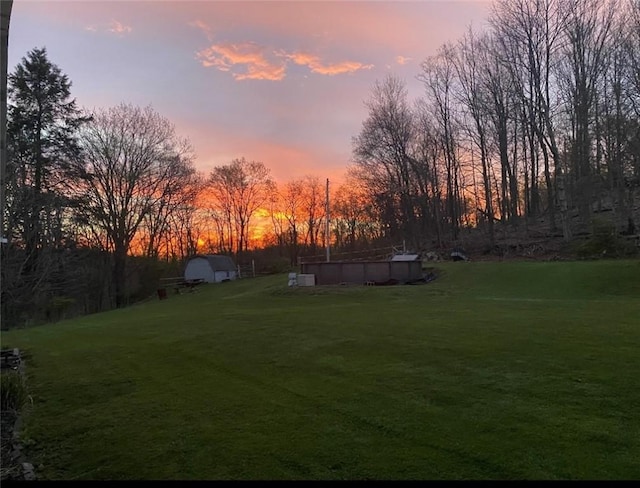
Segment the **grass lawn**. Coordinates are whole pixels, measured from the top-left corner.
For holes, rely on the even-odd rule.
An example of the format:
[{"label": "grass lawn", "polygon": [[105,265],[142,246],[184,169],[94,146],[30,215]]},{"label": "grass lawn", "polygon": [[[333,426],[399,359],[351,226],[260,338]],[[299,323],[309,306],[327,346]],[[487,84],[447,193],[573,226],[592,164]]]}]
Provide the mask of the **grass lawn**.
[{"label": "grass lawn", "polygon": [[39,478],[55,479],[640,479],[640,260],[630,261],[469,263],[437,264],[441,274],[435,282],[417,286],[288,288],[286,275],[205,286],[193,293],[51,325],[2,333],[3,347],[19,347],[29,354],[27,365],[32,401],[24,433]]}]

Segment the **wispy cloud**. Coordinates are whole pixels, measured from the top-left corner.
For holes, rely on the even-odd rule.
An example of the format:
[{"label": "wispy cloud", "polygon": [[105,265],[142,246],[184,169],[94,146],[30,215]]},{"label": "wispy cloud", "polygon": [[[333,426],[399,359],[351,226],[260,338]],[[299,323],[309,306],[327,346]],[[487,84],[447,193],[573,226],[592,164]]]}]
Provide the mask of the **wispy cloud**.
[{"label": "wispy cloud", "polygon": [[280,55],[292,61],[296,64],[306,66],[313,72],[324,75],[332,76],[340,74],[351,73],[360,70],[373,68],[373,64],[365,64],[354,61],[345,61],[331,64],[329,63],[323,63],[318,56],[302,52],[287,53],[281,52]]},{"label": "wispy cloud", "polygon": [[196,20],[188,23],[190,24],[187,25],[197,28],[203,32],[207,37],[210,40],[212,40],[212,28],[206,23],[200,20]]},{"label": "wispy cloud", "polygon": [[110,32],[119,35],[124,35],[132,32],[132,27],[124,24],[116,20],[113,20],[110,24],[108,30]]},{"label": "wispy cloud", "polygon": [[[198,52],[197,57],[205,67],[214,67],[222,71],[231,71],[236,80],[246,80],[250,79],[278,81],[284,79],[286,71],[286,63],[279,61],[271,61],[267,59],[264,48],[251,42],[237,44],[229,43],[215,44]],[[238,72],[233,68],[237,66],[245,68],[244,72]]]},{"label": "wispy cloud", "polygon": [[98,32],[102,32],[123,36],[132,32],[133,30],[131,26],[123,24],[121,21],[114,20],[108,24],[103,24],[97,25],[93,24],[85,26],[83,30],[96,33]]},{"label": "wispy cloud", "polygon": [[404,65],[410,62],[413,58],[409,57],[401,56],[403,55],[398,55],[396,58],[396,60],[397,64]]}]

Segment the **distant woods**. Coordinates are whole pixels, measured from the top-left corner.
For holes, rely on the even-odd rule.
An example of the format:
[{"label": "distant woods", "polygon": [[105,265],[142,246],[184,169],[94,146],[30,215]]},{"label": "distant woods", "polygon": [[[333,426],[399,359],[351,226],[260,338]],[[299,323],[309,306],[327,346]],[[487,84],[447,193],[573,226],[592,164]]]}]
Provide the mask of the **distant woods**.
[{"label": "distant woods", "polygon": [[416,251],[442,250],[473,241],[489,249],[511,234],[523,239],[555,236],[565,242],[594,233],[604,215],[616,233],[637,234],[640,181],[640,0],[496,0],[486,30],[469,29],[461,39],[441,46],[436,54],[423,61],[416,75],[425,90],[419,99],[410,101],[404,81],[392,75],[376,83],[366,98],[368,116],[352,139],[353,157],[345,181],[331,183],[328,236],[325,178],[311,175],[277,184],[264,163],[239,157],[204,174],[195,170],[195,154],[188,140],[177,134],[172,123],[153,109],[125,104],[88,111],[79,108],[71,94],[71,81],[41,48],[28,53],[9,76],[6,193],[2,256],[2,327],[12,327],[122,306],[154,294],[159,276],[180,274],[182,260],[196,253],[230,253],[241,265],[261,250],[272,261],[263,268],[280,271],[302,259],[322,258],[327,241],[343,257],[400,243]]},{"label": "distant woods", "polygon": [[385,235],[406,238],[419,248],[458,239],[462,228],[481,228],[491,244],[495,241],[498,223],[502,233],[544,221],[544,230],[568,241],[576,234],[591,233],[595,215],[605,211],[617,229],[633,233],[636,227],[640,173],[640,1],[631,0],[498,0],[494,3],[487,31],[477,32],[470,28],[461,40],[441,46],[435,55],[424,60],[417,76],[424,86],[424,97],[410,103],[404,83],[393,75],[376,84],[367,103],[369,115],[353,142],[355,163],[350,174],[368,193],[375,215]]}]

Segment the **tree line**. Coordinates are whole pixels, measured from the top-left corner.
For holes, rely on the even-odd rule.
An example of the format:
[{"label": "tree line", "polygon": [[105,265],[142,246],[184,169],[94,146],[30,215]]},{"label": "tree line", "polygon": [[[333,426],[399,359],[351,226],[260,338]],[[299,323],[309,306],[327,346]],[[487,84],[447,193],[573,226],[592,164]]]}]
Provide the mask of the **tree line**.
[{"label": "tree line", "polygon": [[491,244],[495,242],[497,224],[502,230],[524,228],[544,218],[547,230],[569,242],[573,236],[591,231],[595,214],[602,211],[613,212],[616,227],[633,234],[638,224],[633,214],[640,182],[640,6],[639,0],[495,0],[486,30],[479,33],[470,28],[460,40],[442,45],[434,56],[425,59],[417,76],[424,86],[424,96],[411,104],[404,82],[393,75],[376,84],[367,103],[369,114],[353,143],[355,160],[350,177],[366,190],[385,235],[409,238],[417,246],[434,240],[439,244],[458,240],[461,229],[476,226],[484,230]]},{"label": "tree line", "polygon": [[434,56],[425,59],[417,76],[424,88],[424,96],[410,102],[405,83],[394,75],[376,83],[366,103],[369,113],[353,140],[353,160],[344,183],[331,188],[330,207],[326,205],[325,182],[313,174],[277,185],[264,163],[238,158],[205,174],[196,170],[194,152],[188,140],[178,135],[172,123],[151,108],[125,104],[92,110],[80,109],[71,95],[71,82],[41,47],[28,53],[9,76],[7,140],[6,204],[3,217],[2,280],[2,327],[58,318],[66,312],[87,313],[122,306],[155,292],[157,280],[163,273],[180,273],[183,259],[197,253],[230,253],[241,263],[255,247],[271,248],[272,254],[295,266],[301,257],[320,255],[328,242],[338,251],[353,251],[407,242],[415,251],[454,246],[471,228],[492,246],[499,235],[535,229],[567,240],[591,230],[598,212],[609,212],[619,230],[635,233],[635,199],[640,183],[640,0],[496,0],[486,30],[479,33],[470,28],[459,41],[442,45]]}]

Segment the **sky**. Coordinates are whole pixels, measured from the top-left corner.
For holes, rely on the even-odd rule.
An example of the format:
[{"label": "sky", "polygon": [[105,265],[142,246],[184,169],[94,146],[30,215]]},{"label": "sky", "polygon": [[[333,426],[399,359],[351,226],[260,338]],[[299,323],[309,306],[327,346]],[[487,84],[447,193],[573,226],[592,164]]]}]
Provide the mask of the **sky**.
[{"label": "sky", "polygon": [[149,105],[174,124],[178,135],[189,139],[196,153],[196,167],[206,174],[214,167],[230,163],[235,157],[264,162],[278,183],[312,174],[340,181],[352,159],[352,138],[358,134],[368,113],[365,104],[376,81],[393,74],[406,82],[411,100],[421,96],[423,88],[417,78],[421,63],[446,42],[456,42],[470,25],[479,31],[485,27],[491,3],[483,0],[349,1],[219,1],[215,0],[187,1],[102,1],[14,0],[9,33],[9,72],[33,48],[46,46],[49,58],[72,80],[72,95],[83,109],[104,108],[123,102],[141,106]]}]

